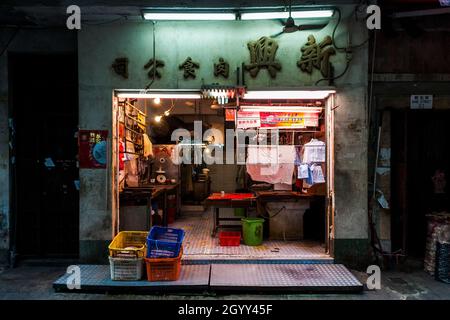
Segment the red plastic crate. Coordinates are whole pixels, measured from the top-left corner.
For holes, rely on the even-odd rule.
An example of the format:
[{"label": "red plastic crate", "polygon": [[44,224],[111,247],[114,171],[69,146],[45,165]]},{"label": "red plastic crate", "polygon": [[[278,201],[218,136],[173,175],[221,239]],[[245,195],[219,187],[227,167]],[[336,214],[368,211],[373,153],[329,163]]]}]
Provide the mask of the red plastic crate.
[{"label": "red plastic crate", "polygon": [[240,244],[241,236],[241,232],[229,231],[223,231],[219,233],[219,242],[220,246],[239,246]]},{"label": "red plastic crate", "polygon": [[147,277],[148,281],[175,281],[179,278],[181,270],[181,260],[183,252],[183,248],[181,247],[178,257],[172,258],[145,258]]}]

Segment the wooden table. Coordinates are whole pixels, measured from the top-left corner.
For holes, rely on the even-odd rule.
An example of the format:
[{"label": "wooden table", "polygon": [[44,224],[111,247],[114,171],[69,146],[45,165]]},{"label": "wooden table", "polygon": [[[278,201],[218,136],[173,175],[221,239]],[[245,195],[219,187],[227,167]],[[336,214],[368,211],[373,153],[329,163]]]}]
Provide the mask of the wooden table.
[{"label": "wooden table", "polygon": [[[176,193],[177,198],[178,196],[178,189],[180,185],[179,183],[175,184],[171,184],[153,185],[149,185],[154,188],[152,195],[152,200],[156,200],[162,198],[163,204],[163,226],[167,226],[168,224],[168,212],[167,208],[168,208],[167,196],[172,193]],[[178,198],[177,201],[178,203]]]},{"label": "wooden table", "polygon": [[274,202],[288,200],[294,200],[311,199],[319,196],[313,194],[309,194],[293,191],[255,191],[256,196],[258,200],[258,201],[267,202]]},{"label": "wooden table", "polygon": [[[136,187],[125,187],[121,192],[119,196],[120,218],[120,229],[125,228],[127,229],[130,228],[130,223],[135,226],[132,230],[140,231],[149,230],[152,225],[151,206],[152,192],[153,192],[152,188]],[[130,212],[124,209],[128,206],[145,206],[145,218],[140,214],[134,213],[130,215]],[[135,229],[137,225],[139,228]]]},{"label": "wooden table", "polygon": [[[245,217],[247,214],[247,208],[256,206],[256,198],[253,194],[249,193],[227,193],[223,196],[219,193],[213,193],[206,199],[204,203],[205,207],[213,207],[215,217],[214,222],[214,227],[212,231],[212,236],[215,236],[219,228],[236,228],[238,225],[220,224],[221,221],[241,221],[241,218],[232,218],[220,217],[220,208],[245,208]],[[239,223],[239,228],[241,225]]]},{"label": "wooden table", "polygon": [[180,184],[176,184],[163,184],[159,185],[155,184],[148,184],[142,185],[138,187],[130,187],[124,188],[121,194],[121,197],[145,197],[147,200],[147,221],[149,221],[148,230],[153,226],[151,211],[151,203],[158,200],[162,198],[163,206],[163,226],[168,226],[167,218],[168,214],[167,205],[167,196],[171,193],[177,192]]}]

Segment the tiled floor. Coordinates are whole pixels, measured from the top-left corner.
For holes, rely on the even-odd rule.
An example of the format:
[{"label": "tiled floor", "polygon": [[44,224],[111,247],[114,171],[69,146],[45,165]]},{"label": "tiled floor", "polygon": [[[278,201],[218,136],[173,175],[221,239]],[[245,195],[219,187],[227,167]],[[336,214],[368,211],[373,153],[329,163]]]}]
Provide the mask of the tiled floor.
[{"label": "tiled floor", "polygon": [[187,232],[183,243],[184,249],[184,253],[183,257],[184,261],[203,260],[220,260],[224,259],[229,260],[284,260],[302,260],[306,263],[332,263],[332,258],[326,254],[323,246],[317,242],[305,241],[264,241],[261,246],[247,246],[242,243],[237,247],[221,247],[218,242],[218,235],[214,238],[210,236],[213,228],[213,214],[209,211],[204,212],[186,213],[169,226],[177,228],[182,228]]}]

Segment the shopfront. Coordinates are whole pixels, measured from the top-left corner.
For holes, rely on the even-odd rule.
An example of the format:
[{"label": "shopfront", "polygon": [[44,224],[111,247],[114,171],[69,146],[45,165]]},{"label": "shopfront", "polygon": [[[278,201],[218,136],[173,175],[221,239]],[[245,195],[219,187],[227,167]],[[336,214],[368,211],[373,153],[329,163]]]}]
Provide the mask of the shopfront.
[{"label": "shopfront", "polygon": [[[334,231],[333,224],[334,211],[333,194],[333,114],[336,92],[333,88],[286,90],[248,90],[244,87],[222,89],[215,86],[198,90],[115,90],[113,117],[116,121],[113,130],[112,167],[115,175],[114,187],[117,193],[113,224],[115,232],[131,230],[147,231],[154,225],[173,227],[185,230],[184,261],[189,263],[250,260],[255,261],[277,260],[332,263]],[[228,175],[220,175],[216,172],[222,166],[229,166]],[[222,106],[216,105],[222,95]]]},{"label": "shopfront", "polygon": [[[332,34],[337,19],[331,17],[323,29],[282,35],[274,39],[263,37],[274,33],[278,26],[277,21],[189,21],[122,23],[106,26],[87,27],[79,33],[80,109],[80,128],[88,130],[108,130],[108,154],[106,168],[81,168],[80,217],[80,257],[88,261],[105,261],[104,252],[112,237],[125,228],[150,228],[151,222],[139,213],[132,213],[129,206],[121,206],[120,165],[118,110],[125,106],[145,115],[145,130],[153,145],[153,154],[158,145],[175,145],[177,141],[171,141],[172,130],[180,128],[193,132],[195,121],[203,121],[202,131],[215,127],[225,136],[215,144],[227,146],[226,130],[245,129],[246,121],[264,121],[270,130],[280,124],[270,127],[268,118],[276,108],[288,113],[290,107],[300,107],[295,112],[302,113],[306,107],[319,110],[310,121],[319,120],[312,126],[301,125],[279,129],[281,145],[304,145],[316,139],[326,144],[326,158],[321,167],[325,182],[314,185],[314,200],[294,197],[286,199],[266,198],[264,216],[276,216],[264,227],[264,251],[237,253],[240,259],[272,257],[297,260],[320,259],[357,264],[366,261],[368,249],[367,228],[366,104],[367,64],[367,47],[362,47],[354,51],[346,73],[336,80],[331,90],[327,81],[316,82],[324,77],[321,70],[313,65],[310,73],[301,70],[302,48],[314,39],[320,43]],[[188,168],[185,164],[170,169],[153,155],[152,165],[130,185],[137,187],[143,177],[148,185],[174,185],[174,190],[163,194],[149,210],[158,223],[182,227],[196,231],[197,243],[209,248],[192,248],[199,260],[207,260],[214,256],[224,257],[215,237],[210,237],[216,224],[233,224],[237,222],[216,221],[214,205],[204,203],[207,197],[215,193],[253,192],[243,183],[238,171],[246,168],[246,164],[228,163],[224,152],[224,164],[194,164]],[[350,36],[354,44],[364,41],[367,34],[352,17],[348,8],[342,7],[343,19],[336,32],[334,42],[345,45]],[[252,69],[252,52],[250,48],[259,40],[276,49],[271,61],[278,64],[275,68],[264,67]],[[234,96],[225,103],[217,98],[205,98],[205,89],[213,93],[216,87],[232,91],[243,88],[238,102]],[[348,56],[338,50],[327,58],[337,76],[346,69]],[[311,92],[327,92],[319,99],[283,96],[285,92]],[[219,217],[240,218],[241,210],[221,208]],[[275,192],[305,192],[305,187],[294,179],[287,190]],[[257,100],[247,98],[252,91],[270,93]],[[256,184],[269,184],[272,192],[275,184],[247,175]],[[256,206],[248,209],[250,217],[259,215]],[[258,107],[259,119],[252,119],[253,105]],[[283,249],[284,241],[294,241],[294,246]],[[188,184],[185,178],[187,170],[192,173]],[[192,96],[176,95],[188,91]],[[186,214],[197,217],[191,222]],[[153,64],[153,54],[160,61]],[[265,128],[251,127],[255,132]],[[227,122],[231,112],[235,118]],[[218,63],[227,68],[217,69]],[[167,119],[175,119],[168,126]],[[145,213],[145,205],[138,209]],[[211,143],[201,139],[200,144]],[[228,71],[227,78],[221,73]],[[201,228],[196,219],[204,224]],[[159,106],[154,102],[159,97]]]},{"label": "shopfront", "polygon": [[[192,248],[185,255],[186,259],[202,261],[236,259],[283,259],[364,264],[367,259],[367,162],[366,125],[367,46],[362,46],[349,53],[336,49],[351,43],[362,43],[367,37],[364,24],[353,17],[352,5],[340,7],[342,18],[332,38],[337,16],[318,19],[324,26],[320,29],[290,33],[271,38],[280,28],[278,21],[268,20],[243,21],[192,21],[124,22],[101,26],[85,26],[78,35],[80,130],[106,132],[105,144],[106,154],[103,167],[80,167],[80,258],[86,261],[106,261],[105,251],[112,238],[122,229],[146,229],[155,224],[184,228]],[[262,173],[248,172],[257,167],[246,164],[246,160],[271,142],[249,146],[251,139],[262,139],[264,131],[278,131],[278,146],[290,154],[310,143],[324,145],[324,158],[301,167],[307,171],[316,170],[317,183],[309,183],[298,178],[301,162],[293,160],[290,183],[279,177],[256,177]],[[227,162],[228,151],[223,152],[223,163],[200,163],[172,165],[169,156],[163,155],[181,143],[171,139],[174,129],[183,129],[190,133],[192,150],[199,148],[201,154],[210,147],[215,155],[231,143],[227,136],[227,130],[239,130],[257,133],[247,135],[244,162]],[[245,214],[249,217],[263,217],[263,243],[259,250],[241,243],[240,251],[218,246],[220,231],[235,230],[221,225],[238,224]],[[250,194],[261,200],[243,209],[232,204],[227,207],[206,198],[223,194],[227,194]],[[129,189],[162,188],[154,201],[135,200]],[[215,129],[224,136],[214,135],[214,141],[194,138],[196,127],[204,134],[208,129]],[[151,142],[152,150],[145,150],[143,140],[135,141],[137,135],[143,139],[143,132]],[[128,159],[141,159],[148,164],[137,163],[130,169]],[[316,61],[307,55],[310,49],[316,50]],[[125,128],[125,117],[130,121],[130,128]],[[124,181],[124,173],[134,172]],[[338,77],[330,87],[331,76]],[[139,190],[144,195],[150,190]]]},{"label": "shopfront", "polygon": [[[80,31],[22,30],[18,36],[21,41],[8,49],[8,53],[54,51],[63,53],[72,52],[70,65],[78,69],[78,78],[71,83],[78,92],[77,108],[72,108],[75,119],[78,112],[78,127],[65,136],[75,147],[72,162],[76,172],[70,185],[77,197],[72,198],[80,206],[69,205],[77,224],[70,220],[70,233],[61,227],[61,243],[55,244],[58,249],[70,241],[70,257],[78,256],[83,263],[108,264],[108,244],[120,231],[139,230],[146,232],[153,226],[167,226],[186,230],[183,260],[187,265],[217,265],[274,262],[303,264],[310,263],[367,267],[369,256],[367,205],[367,99],[368,33],[364,20],[357,18],[354,5],[343,5],[320,17],[295,18],[295,24],[310,27],[285,30],[277,19],[184,21],[145,21],[142,16],[99,24],[83,24]],[[8,64],[5,56],[1,58],[3,123],[0,137],[3,141],[0,174],[11,182],[14,155],[9,142],[14,129],[7,106],[13,99],[7,86]],[[12,259],[25,253],[15,246],[13,185],[5,182],[2,186],[0,221],[2,227],[0,255]],[[225,231],[241,231],[239,246],[220,246],[220,234]],[[256,217],[260,224],[257,239],[245,239],[245,230]],[[173,155],[184,156],[190,154],[192,162],[173,163]],[[68,65],[68,58],[61,54],[61,65]],[[304,154],[311,146],[315,151],[312,156]],[[48,157],[58,160],[55,155],[43,155],[43,164]],[[64,84],[63,76],[55,82]],[[274,164],[274,157],[282,161]]]},{"label": "shopfront", "polygon": [[[442,2],[435,9],[403,8],[398,4],[373,6],[357,1],[335,1],[320,5],[278,1],[259,3],[189,1],[182,6],[170,0],[146,5],[137,2],[114,5],[74,5],[66,8],[65,3],[7,6],[0,18],[0,151],[0,269],[27,264],[62,262],[83,273],[82,285],[87,289],[181,289],[207,291],[250,288],[276,290],[362,290],[362,285],[349,270],[367,271],[373,267],[425,258],[425,271],[435,272],[434,238],[445,219],[441,212],[448,203],[445,186],[448,155],[444,150],[448,102],[444,61],[446,11]],[[144,269],[151,263],[166,263],[173,258],[171,279],[149,279],[158,273]],[[425,47],[439,47],[435,59],[427,59],[422,52]],[[55,289],[67,290],[68,273],[55,281]],[[115,278],[115,262],[131,273]],[[376,25],[382,14],[393,17],[386,27]],[[120,242],[122,232],[128,232],[139,241]],[[172,256],[150,255],[151,250],[169,251]],[[407,57],[399,51],[405,46],[411,50]],[[386,53],[396,53],[388,62]],[[433,143],[425,143],[432,132]],[[163,241],[177,236],[177,241]]]}]

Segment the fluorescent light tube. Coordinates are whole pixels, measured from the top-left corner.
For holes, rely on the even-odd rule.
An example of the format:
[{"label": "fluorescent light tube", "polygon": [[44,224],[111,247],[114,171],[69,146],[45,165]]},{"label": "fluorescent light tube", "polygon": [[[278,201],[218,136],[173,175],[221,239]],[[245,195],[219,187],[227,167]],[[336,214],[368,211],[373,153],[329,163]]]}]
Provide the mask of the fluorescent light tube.
[{"label": "fluorescent light tube", "polygon": [[196,92],[146,92],[148,93],[141,92],[120,92],[120,90],[117,94],[117,97],[122,98],[149,98],[172,99],[201,99],[201,94]]},{"label": "fluorescent light tube", "polygon": [[[288,12],[249,12],[245,13],[241,13],[241,20],[252,20],[273,19],[286,19],[290,16]],[[334,10],[311,10],[309,11],[292,11],[291,14],[292,18],[296,19],[309,18],[328,18],[333,16]]]},{"label": "fluorescent light tube", "polygon": [[308,113],[319,113],[324,109],[320,107],[293,106],[241,106],[241,110],[247,112],[290,112],[297,113],[295,112]]},{"label": "fluorescent light tube", "polygon": [[209,12],[211,13],[206,12],[202,13],[186,12],[144,12],[143,16],[145,20],[205,20],[211,20],[215,21],[220,20],[236,20],[236,15],[233,13],[219,13]]},{"label": "fluorescent light tube", "polygon": [[312,99],[310,100],[319,99],[323,99],[327,98],[331,94],[336,92],[333,90],[313,90],[309,91],[301,90],[296,91],[249,91],[245,93],[243,98],[248,100],[269,99],[274,100],[303,99]]}]

